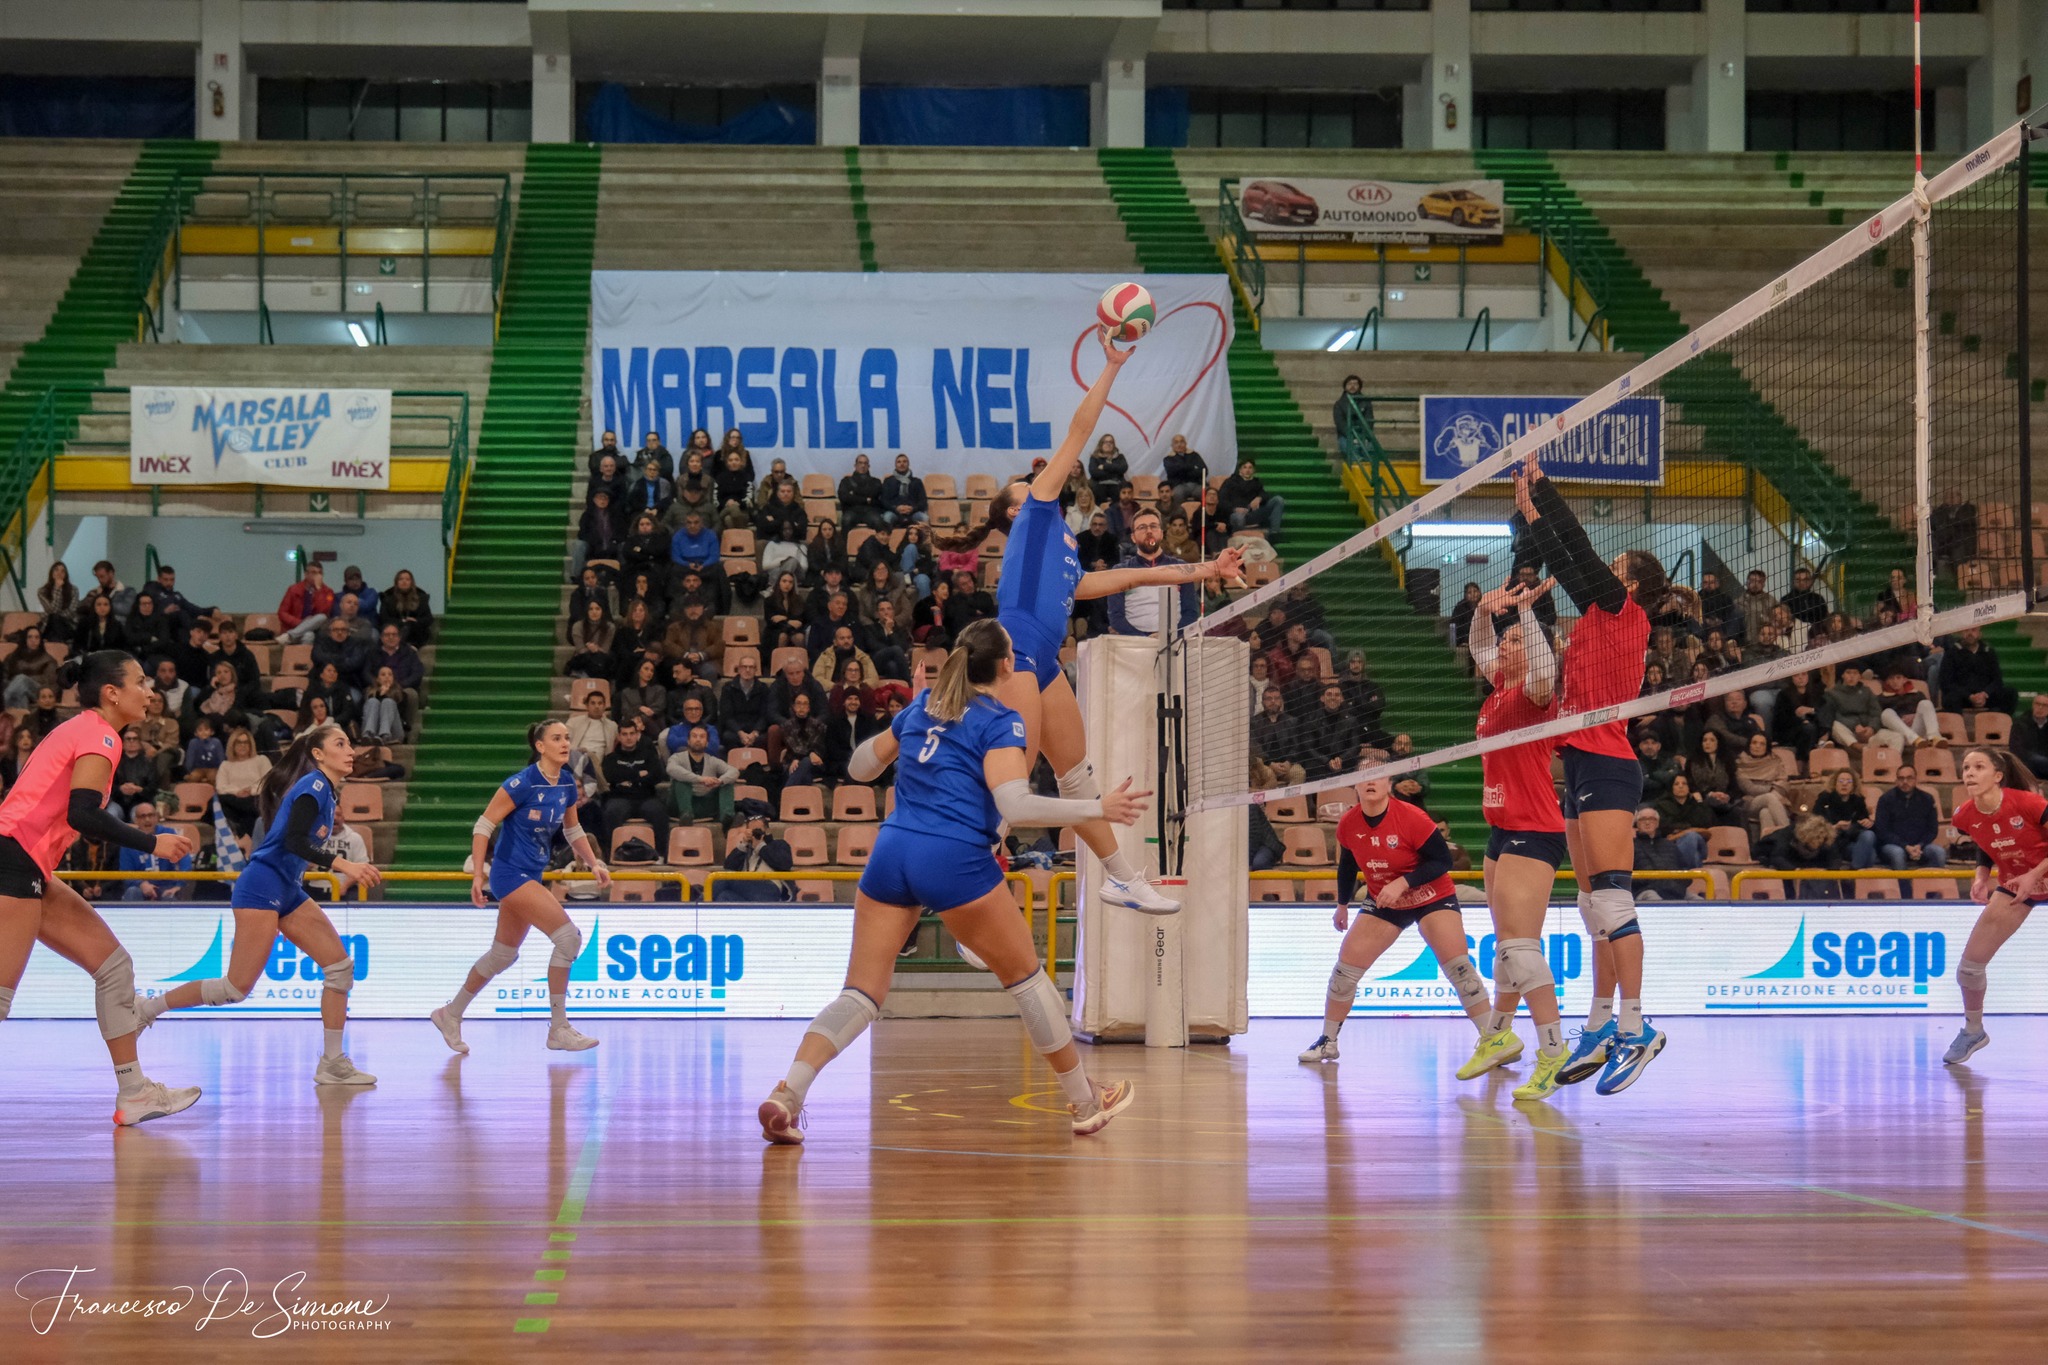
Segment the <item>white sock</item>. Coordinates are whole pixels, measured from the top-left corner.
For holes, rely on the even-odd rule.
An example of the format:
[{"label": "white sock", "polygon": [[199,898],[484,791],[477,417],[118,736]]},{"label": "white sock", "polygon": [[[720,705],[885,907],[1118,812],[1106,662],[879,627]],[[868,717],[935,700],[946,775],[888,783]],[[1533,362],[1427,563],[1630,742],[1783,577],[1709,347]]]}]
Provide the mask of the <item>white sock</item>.
[{"label": "white sock", "polygon": [[1487,1014],[1483,1033],[1486,1037],[1500,1033],[1508,1027],[1510,1017],[1508,1013],[1495,1009]]},{"label": "white sock", "polygon": [[1586,1027],[1589,1031],[1602,1027],[1614,1016],[1614,1009],[1611,997],[1604,996],[1593,1000],[1588,1013]]},{"label": "white sock", "polygon": [[1973,1033],[1980,1033],[1984,1031],[1982,1010],[1971,1011],[1966,1009],[1964,1013],[1966,1028]]},{"label": "white sock", "polygon": [[124,1064],[116,1064],[114,1068],[120,1094],[127,1095],[138,1091],[147,1081],[137,1061]]},{"label": "white sock", "polygon": [[323,1058],[332,1059],[341,1056],[343,1052],[343,1045],[344,1029],[324,1029]]},{"label": "white sock", "polygon": [[553,1025],[566,1025],[568,1021],[566,1015],[566,995],[551,993],[549,997],[551,1012],[551,1020]]},{"label": "white sock", "polygon": [[465,1014],[467,1006],[475,999],[474,993],[466,989],[460,989],[448,1004],[447,1009],[449,1013],[458,1019],[462,1018]]},{"label": "white sock", "polygon": [[1561,1020],[1547,1024],[1537,1024],[1539,1039],[1539,1052],[1545,1055],[1552,1055],[1563,1050],[1563,1032]]},{"label": "white sock", "polygon": [[1641,1033],[1643,1029],[1642,1002],[1638,999],[1625,999],[1621,1000],[1619,1031],[1624,1034],[1633,1035]]},{"label": "white sock", "polygon": [[794,1093],[799,1107],[804,1103],[809,1089],[817,1074],[817,1068],[800,1061],[793,1061],[783,1082],[786,1087]]},{"label": "white sock", "polygon": [[1334,1041],[1338,1036],[1344,1021],[1340,1019],[1332,1019],[1326,1016],[1324,1020],[1323,1036]]},{"label": "white sock", "polygon": [[1120,850],[1101,860],[1106,875],[1120,882],[1128,883],[1142,878],[1142,874]]},{"label": "white sock", "polygon": [[145,1019],[152,1021],[159,1018],[169,1010],[168,993],[140,998],[138,1002],[138,1009]]},{"label": "white sock", "polygon": [[1055,1074],[1071,1103],[1085,1107],[1092,1105],[1096,1102],[1095,1092],[1084,1066],[1077,1064],[1071,1071]]}]

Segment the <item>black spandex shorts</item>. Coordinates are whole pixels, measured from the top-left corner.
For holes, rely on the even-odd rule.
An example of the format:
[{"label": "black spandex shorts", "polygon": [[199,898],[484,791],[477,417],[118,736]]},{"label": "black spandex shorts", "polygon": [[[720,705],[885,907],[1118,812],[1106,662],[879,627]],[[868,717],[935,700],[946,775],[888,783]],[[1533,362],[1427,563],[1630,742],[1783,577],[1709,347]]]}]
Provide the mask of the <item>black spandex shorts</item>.
[{"label": "black spandex shorts", "polygon": [[1627,811],[1632,815],[1642,802],[1643,776],[1640,764],[1635,760],[1563,747],[1564,785],[1560,803],[1565,819],[1574,819],[1589,811]]},{"label": "black spandex shorts", "polygon": [[1430,914],[1443,910],[1460,911],[1460,906],[1454,897],[1417,907],[1402,909],[1387,909],[1374,905],[1368,907],[1365,913],[1404,930]]},{"label": "black spandex shorts", "polygon": [[44,895],[47,878],[44,872],[18,841],[10,836],[0,835],[0,897],[40,900]]},{"label": "black spandex shorts", "polygon": [[1492,860],[1509,853],[1546,862],[1555,870],[1561,867],[1568,857],[1566,836],[1560,832],[1506,830],[1495,828],[1491,830],[1485,857]]}]

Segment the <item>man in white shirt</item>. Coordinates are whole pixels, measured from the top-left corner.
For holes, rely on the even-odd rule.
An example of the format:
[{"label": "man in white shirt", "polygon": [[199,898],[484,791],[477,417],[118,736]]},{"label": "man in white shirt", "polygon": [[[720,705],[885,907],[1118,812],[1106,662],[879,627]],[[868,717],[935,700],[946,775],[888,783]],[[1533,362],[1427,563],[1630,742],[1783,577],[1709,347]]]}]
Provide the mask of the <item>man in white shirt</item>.
[{"label": "man in white shirt", "polygon": [[590,754],[593,767],[601,771],[602,760],[615,746],[618,726],[607,714],[607,697],[603,692],[594,690],[585,697],[583,714],[570,718],[566,723],[573,748]]}]

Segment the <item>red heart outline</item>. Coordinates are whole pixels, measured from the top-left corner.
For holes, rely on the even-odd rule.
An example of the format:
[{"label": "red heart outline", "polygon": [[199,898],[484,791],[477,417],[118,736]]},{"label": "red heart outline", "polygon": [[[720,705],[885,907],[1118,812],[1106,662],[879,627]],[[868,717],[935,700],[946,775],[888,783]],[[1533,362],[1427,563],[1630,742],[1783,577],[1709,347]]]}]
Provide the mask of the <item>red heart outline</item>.
[{"label": "red heart outline", "polygon": [[[1191,309],[1205,309],[1215,314],[1219,324],[1219,335],[1215,350],[1187,388],[1161,415],[1157,429],[1162,431],[1173,413],[1192,396],[1226,352],[1230,338],[1230,321],[1220,305],[1206,300],[1194,300],[1169,310],[1158,318],[1155,328],[1176,314]],[[1076,337],[1070,357],[1070,372],[1077,386],[1085,393],[1091,385],[1081,377],[1078,361],[1084,343],[1101,332],[1099,325],[1091,324]],[[1133,415],[1113,401],[1105,405],[1128,420],[1149,448],[1155,438]]]}]

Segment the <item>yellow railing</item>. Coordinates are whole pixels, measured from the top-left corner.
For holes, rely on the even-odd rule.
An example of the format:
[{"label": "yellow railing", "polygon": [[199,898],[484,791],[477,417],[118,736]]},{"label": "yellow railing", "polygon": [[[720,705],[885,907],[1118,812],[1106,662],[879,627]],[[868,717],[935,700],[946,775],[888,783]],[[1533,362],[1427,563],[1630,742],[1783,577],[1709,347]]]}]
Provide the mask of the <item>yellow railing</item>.
[{"label": "yellow railing", "polygon": [[[1898,870],[1883,868],[1828,870],[1824,869],[1786,870],[1751,868],[1736,872],[1731,879],[1731,892],[1735,900],[1741,900],[1743,888],[1747,882],[1760,880],[1797,881],[1884,881],[1948,879],[1967,882],[1974,878],[1977,868],[1973,865],[1944,869],[1920,869]],[[1956,899],[1967,899],[1966,893]]]},{"label": "yellow railing", "polygon": [[[109,881],[188,882],[233,882],[240,874],[235,871],[115,871],[61,870],[55,875],[64,882],[88,883]],[[326,881],[330,896],[337,899],[341,896],[340,878],[331,872],[307,871],[307,881]]]}]

